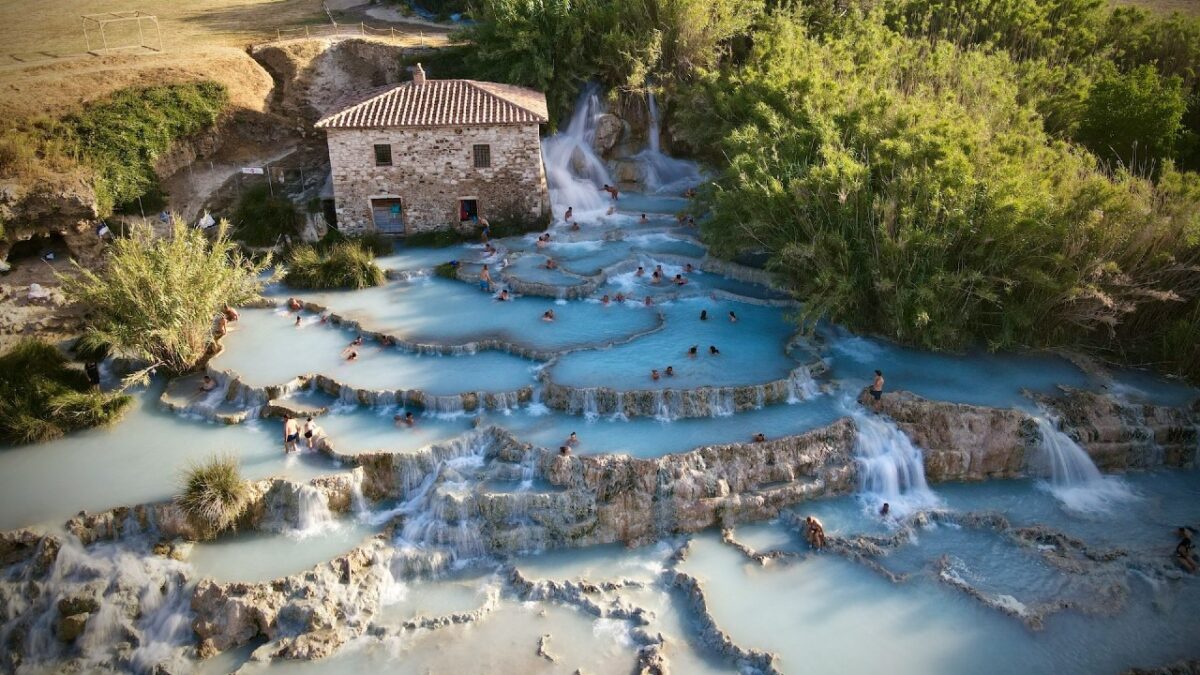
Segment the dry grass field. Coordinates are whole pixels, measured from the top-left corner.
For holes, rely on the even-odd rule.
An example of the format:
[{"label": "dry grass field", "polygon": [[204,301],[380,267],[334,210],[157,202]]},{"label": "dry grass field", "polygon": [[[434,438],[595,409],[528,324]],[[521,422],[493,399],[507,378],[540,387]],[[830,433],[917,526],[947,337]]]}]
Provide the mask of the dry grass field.
[{"label": "dry grass field", "polygon": [[[268,76],[245,52],[247,45],[276,39],[278,35],[302,36],[305,27],[325,35],[332,26],[320,0],[0,0],[0,114],[14,116],[53,114],[103,96],[122,87],[204,79],[217,80],[228,86],[234,106],[260,110],[272,83]],[[136,21],[106,27],[109,46],[131,46],[101,54],[89,52],[80,15],[136,11],[156,15],[161,35],[161,47],[151,24],[143,21],[140,37]],[[390,26],[399,44],[444,44],[448,31],[424,25],[368,20],[368,25]],[[333,13],[345,30],[356,30],[363,16],[353,10]],[[97,35],[91,45],[94,50],[99,44]],[[137,47],[148,43],[153,49]]]}]

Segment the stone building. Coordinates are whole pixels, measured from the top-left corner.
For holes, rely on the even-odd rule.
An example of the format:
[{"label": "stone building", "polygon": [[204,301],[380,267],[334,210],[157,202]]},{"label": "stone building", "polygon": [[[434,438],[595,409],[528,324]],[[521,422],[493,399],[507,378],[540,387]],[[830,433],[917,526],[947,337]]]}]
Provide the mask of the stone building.
[{"label": "stone building", "polygon": [[547,216],[550,204],[540,145],[540,125],[548,121],[545,94],[520,87],[468,80],[428,80],[419,64],[411,81],[380,87],[353,98],[316,123],[327,135],[338,228],[347,234],[371,231],[400,235],[454,227],[477,216],[493,220],[540,220]]}]

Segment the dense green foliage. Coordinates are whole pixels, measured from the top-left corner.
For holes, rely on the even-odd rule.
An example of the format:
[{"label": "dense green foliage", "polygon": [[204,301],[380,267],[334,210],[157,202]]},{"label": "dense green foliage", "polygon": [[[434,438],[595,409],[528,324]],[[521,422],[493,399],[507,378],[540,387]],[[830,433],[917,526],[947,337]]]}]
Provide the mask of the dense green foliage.
[{"label": "dense green foliage", "polygon": [[133,227],[129,237],[115,240],[105,267],[98,271],[79,268],[79,275],[63,277],[63,289],[69,298],[89,308],[89,340],[109,345],[116,354],[147,362],[150,368],[163,366],[174,372],[185,372],[199,363],[213,344],[213,322],[224,304],[239,305],[258,296],[258,276],[270,262],[269,258],[256,264],[245,259],[227,235],[227,223],[221,222],[211,243],[201,230],[191,228],[176,218],[169,236],[156,237],[149,227]]},{"label": "dense green foliage", "polygon": [[238,518],[244,513],[249,497],[249,488],[241,476],[238,460],[233,456],[214,456],[205,462],[193,464],[186,469],[181,485],[182,493],[176,497],[176,502],[192,525],[200,529],[205,536],[211,536],[236,525]]},{"label": "dense green foliage", "polygon": [[299,234],[302,222],[302,218],[294,203],[284,196],[273,196],[268,185],[260,184],[248,188],[241,194],[232,217],[235,237],[248,245],[264,247],[277,245],[284,236],[293,237]]},{"label": "dense green foliage", "polygon": [[120,418],[131,402],[131,397],[122,393],[108,394],[91,388],[83,371],[70,366],[66,357],[54,346],[30,338],[21,342],[0,357],[0,442],[15,444],[43,442],[57,438],[70,431],[109,424]]},{"label": "dense green foliage", "polygon": [[36,178],[48,172],[64,173],[84,168],[94,188],[100,216],[108,216],[114,209],[137,212],[139,197],[143,200],[142,208],[151,213],[164,202],[154,169],[155,163],[177,141],[205,130],[216,122],[228,104],[228,95],[223,85],[211,82],[199,82],[120,90],[59,119],[43,118],[5,120],[0,131],[0,176]]},{"label": "dense green foliage", "polygon": [[364,245],[355,241],[340,242],[323,251],[308,245],[296,247],[289,254],[284,282],[293,288],[316,289],[359,289],[382,285],[386,280],[383,270],[374,261],[374,254]]},{"label": "dense green foliage", "polygon": [[796,0],[763,4],[656,0],[481,0],[471,48],[460,65],[472,74],[542,88],[560,117],[586,78],[630,92],[653,86],[665,101],[673,148],[690,148],[718,172],[697,208],[712,211],[703,232],[719,254],[766,251],[771,266],[805,303],[803,322],[825,318],[929,348],[1075,347],[1106,357],[1200,377],[1200,176],[1200,20],[1111,7],[1105,0]]},{"label": "dense green foliage", "polygon": [[473,45],[459,56],[461,67],[476,77],[524,85],[546,92],[553,122],[567,116],[583,82],[594,79],[613,86],[643,87],[651,76],[659,82],[686,76],[698,68],[711,67],[732,48],[732,38],[745,32],[763,9],[762,0],[480,0],[471,13],[479,22],[463,34]]},{"label": "dense green foliage", "polygon": [[155,161],[177,140],[197,133],[213,125],[228,103],[227,93],[222,85],[210,82],[199,82],[118,91],[109,98],[87,106],[81,111],[63,118],[63,131],[83,162],[94,169],[97,198],[101,213],[105,214],[114,207],[132,207],[139,196],[157,192],[158,185],[154,170]]}]

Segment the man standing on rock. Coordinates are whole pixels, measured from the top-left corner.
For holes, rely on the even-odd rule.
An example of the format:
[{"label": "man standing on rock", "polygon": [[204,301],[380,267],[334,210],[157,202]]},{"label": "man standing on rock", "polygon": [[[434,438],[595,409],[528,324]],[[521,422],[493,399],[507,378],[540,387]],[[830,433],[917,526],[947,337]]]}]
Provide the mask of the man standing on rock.
[{"label": "man standing on rock", "polygon": [[885,381],[881,370],[876,369],[874,380],[869,390],[874,402],[874,407],[877,411],[879,409]]}]

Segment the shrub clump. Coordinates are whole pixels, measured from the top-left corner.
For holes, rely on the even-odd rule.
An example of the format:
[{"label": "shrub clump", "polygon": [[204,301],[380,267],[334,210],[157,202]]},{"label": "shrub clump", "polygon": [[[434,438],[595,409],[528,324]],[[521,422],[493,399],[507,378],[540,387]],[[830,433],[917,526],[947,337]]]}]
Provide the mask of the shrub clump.
[{"label": "shrub clump", "polygon": [[438,264],[434,269],[434,274],[439,277],[455,280],[458,278],[457,274],[458,266],[450,262]]},{"label": "shrub clump", "polygon": [[294,203],[285,197],[272,195],[267,185],[256,185],[244,191],[234,211],[233,220],[235,226],[234,237],[251,246],[275,246],[283,236],[291,237],[299,234],[301,225],[301,217]]},{"label": "shrub clump", "polygon": [[67,358],[56,347],[34,339],[26,339],[0,357],[0,443],[23,444],[49,441],[75,430],[110,424],[119,419],[131,403],[131,397],[121,393],[106,393],[92,389],[83,372],[70,366]]},{"label": "shrub clump", "polygon": [[160,366],[177,373],[186,372],[201,361],[214,343],[213,324],[223,305],[241,305],[259,296],[259,275],[271,261],[269,256],[258,264],[246,259],[226,235],[228,224],[222,220],[211,243],[204,233],[175,219],[170,235],[157,238],[148,226],[133,227],[129,237],[115,240],[106,266],[100,271],[78,268],[78,275],[60,277],[66,297],[92,310],[88,326],[91,341],[109,346],[114,354],[147,362],[147,370]]},{"label": "shrub clump", "polygon": [[323,253],[313,246],[301,246],[293,249],[290,255],[284,280],[290,287],[311,289],[359,289],[381,285],[385,282],[385,274],[374,261],[374,254],[364,245],[358,242],[349,241],[336,244]]},{"label": "shrub clump", "polygon": [[181,487],[183,492],[176,497],[176,503],[181,508],[189,522],[208,536],[234,526],[245,510],[250,494],[248,485],[241,477],[238,460],[230,455],[212,457],[204,462],[194,463],[185,470]]}]

